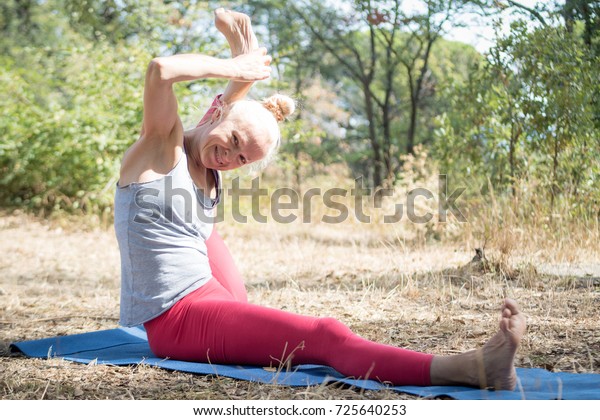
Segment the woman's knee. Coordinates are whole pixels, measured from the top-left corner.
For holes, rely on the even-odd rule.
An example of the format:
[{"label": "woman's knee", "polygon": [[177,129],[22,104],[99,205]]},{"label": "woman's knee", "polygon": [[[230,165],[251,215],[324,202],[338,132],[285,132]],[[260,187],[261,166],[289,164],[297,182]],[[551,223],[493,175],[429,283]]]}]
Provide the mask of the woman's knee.
[{"label": "woman's knee", "polygon": [[331,338],[336,340],[340,340],[345,339],[354,335],[350,328],[340,321],[332,317],[323,317],[318,319],[317,324],[317,329],[322,338]]}]

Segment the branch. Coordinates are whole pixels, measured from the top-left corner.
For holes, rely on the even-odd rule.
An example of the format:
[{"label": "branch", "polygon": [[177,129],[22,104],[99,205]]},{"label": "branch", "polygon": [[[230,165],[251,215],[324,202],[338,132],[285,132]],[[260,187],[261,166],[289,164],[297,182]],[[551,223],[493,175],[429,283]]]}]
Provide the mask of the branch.
[{"label": "branch", "polygon": [[512,0],[506,0],[506,2],[515,7],[520,8],[528,12],[538,20],[545,26],[547,26],[547,23],[538,11],[534,9]]},{"label": "branch", "polygon": [[[300,17],[309,29],[314,36],[318,39],[328,52],[329,52],[341,63],[356,77],[360,80],[365,80],[365,74],[357,71],[355,67],[337,52],[327,41],[311,24],[310,20],[291,2],[291,6],[296,14]],[[360,60],[360,54],[352,48],[349,48],[359,60],[358,64],[361,71],[365,71],[364,70],[362,63]]]},{"label": "branch", "polygon": [[415,100],[419,101],[423,82],[428,69],[428,63],[430,56],[432,46],[436,39],[435,35],[429,39],[425,53],[423,57],[423,63],[421,67],[419,76],[417,80],[415,95]]},{"label": "branch", "polygon": [[[377,104],[383,112],[387,112],[391,95],[393,91],[393,77],[395,68],[400,64],[400,60],[398,59],[398,55],[394,47],[394,43],[398,27],[399,5],[400,5],[398,1],[396,1],[394,11],[394,20],[392,26],[391,33],[385,30],[378,31],[381,37],[384,41],[379,40],[383,45],[386,51],[386,81],[385,98],[383,102],[377,101],[376,99]],[[392,60],[392,55],[393,53],[396,59]]]},{"label": "branch", "polygon": [[[372,80],[375,72],[376,62],[376,58],[377,52],[375,34],[375,28],[373,23],[367,19],[369,28],[369,33],[370,51],[371,55],[370,60],[370,66],[367,77],[369,84]],[[367,13],[371,14],[372,10],[370,0],[367,4],[368,8]]]}]

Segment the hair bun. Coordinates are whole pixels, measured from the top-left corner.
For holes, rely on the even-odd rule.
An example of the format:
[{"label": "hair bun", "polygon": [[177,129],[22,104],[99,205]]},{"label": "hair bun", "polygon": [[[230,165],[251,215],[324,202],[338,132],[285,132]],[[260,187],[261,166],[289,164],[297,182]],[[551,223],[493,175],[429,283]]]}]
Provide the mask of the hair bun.
[{"label": "hair bun", "polygon": [[289,97],[285,95],[279,94],[275,94],[261,102],[263,106],[271,112],[274,116],[278,122],[280,122],[293,113],[295,109],[295,102]]}]

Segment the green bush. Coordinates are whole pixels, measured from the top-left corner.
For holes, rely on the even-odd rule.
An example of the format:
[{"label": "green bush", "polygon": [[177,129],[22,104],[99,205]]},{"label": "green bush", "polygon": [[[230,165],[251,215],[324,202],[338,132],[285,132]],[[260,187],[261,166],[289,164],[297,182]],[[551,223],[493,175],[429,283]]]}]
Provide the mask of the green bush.
[{"label": "green bush", "polygon": [[141,121],[143,76],[149,56],[131,48],[85,43],[75,47],[61,50],[25,49],[14,52],[28,62],[26,66],[14,64],[16,60],[4,56],[0,68],[0,95],[9,100],[2,107],[0,154],[0,203],[5,206],[23,206],[33,209],[101,212],[111,206],[114,185],[117,180],[119,163],[122,153],[136,139]]}]

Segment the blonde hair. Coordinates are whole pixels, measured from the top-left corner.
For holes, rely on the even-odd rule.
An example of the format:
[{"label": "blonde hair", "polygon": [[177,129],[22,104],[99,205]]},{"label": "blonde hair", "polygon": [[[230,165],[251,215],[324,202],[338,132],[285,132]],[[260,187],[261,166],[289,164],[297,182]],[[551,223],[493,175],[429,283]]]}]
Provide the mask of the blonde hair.
[{"label": "blonde hair", "polygon": [[[288,96],[280,94],[275,94],[257,103],[261,104],[272,115],[277,123],[284,121],[287,117],[293,113],[295,109],[295,103],[293,99]],[[281,135],[278,127],[277,126],[278,133],[277,137],[270,146],[264,158],[248,165],[247,169],[250,174],[262,171],[274,158],[277,151],[281,143]]]},{"label": "blonde hair", "polygon": [[285,118],[293,113],[295,109],[295,104],[293,100],[289,97],[284,95],[279,94],[275,94],[268,98],[261,101],[260,103],[268,110],[272,113],[275,118],[277,122],[282,122]]}]

